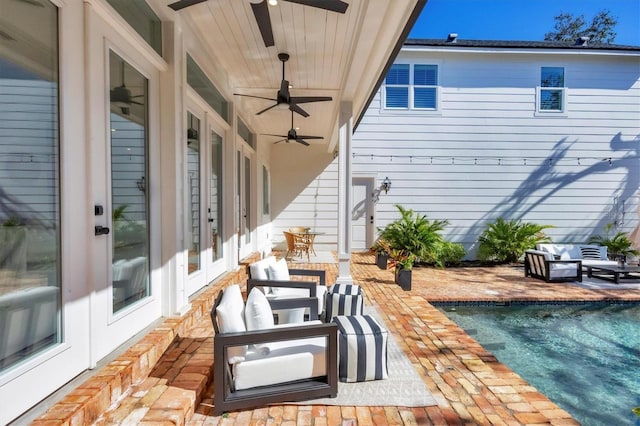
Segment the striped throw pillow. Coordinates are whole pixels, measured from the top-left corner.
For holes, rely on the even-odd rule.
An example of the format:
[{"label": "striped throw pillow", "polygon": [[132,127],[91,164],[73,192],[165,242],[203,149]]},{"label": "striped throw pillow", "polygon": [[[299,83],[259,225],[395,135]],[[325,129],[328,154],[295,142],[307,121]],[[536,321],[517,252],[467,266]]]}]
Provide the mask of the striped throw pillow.
[{"label": "striped throw pillow", "polygon": [[600,253],[600,249],[596,247],[581,247],[581,254],[583,259],[601,259]]}]

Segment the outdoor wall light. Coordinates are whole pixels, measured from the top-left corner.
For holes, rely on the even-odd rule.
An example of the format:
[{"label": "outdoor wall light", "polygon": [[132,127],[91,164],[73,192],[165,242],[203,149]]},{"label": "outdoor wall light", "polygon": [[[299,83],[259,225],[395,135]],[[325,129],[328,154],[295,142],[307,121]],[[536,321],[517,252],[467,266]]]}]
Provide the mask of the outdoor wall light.
[{"label": "outdoor wall light", "polygon": [[382,190],[387,194],[390,189],[391,185],[391,182],[389,178],[387,177],[385,177],[385,178],[381,185],[381,190]]},{"label": "outdoor wall light", "polygon": [[146,192],[146,180],[144,176],[139,180],[135,182],[138,189],[142,192]]}]

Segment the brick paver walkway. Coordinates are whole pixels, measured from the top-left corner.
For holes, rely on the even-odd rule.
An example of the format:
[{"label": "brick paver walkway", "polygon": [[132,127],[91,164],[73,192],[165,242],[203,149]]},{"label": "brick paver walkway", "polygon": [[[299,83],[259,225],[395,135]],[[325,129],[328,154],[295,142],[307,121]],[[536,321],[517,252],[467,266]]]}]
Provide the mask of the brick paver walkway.
[{"label": "brick paver walkway", "polygon": [[[431,407],[354,407],[282,405],[228,413],[218,417],[212,415],[213,391],[211,373],[213,358],[213,332],[207,312],[216,293],[231,282],[245,282],[242,274],[214,283],[194,301],[193,312],[181,319],[168,319],[156,330],[67,396],[33,424],[40,425],[68,424],[141,425],[396,425],[527,425],[531,424],[576,425],[576,421],[483,348],[432,305],[428,301],[599,300],[640,300],[640,290],[589,290],[570,284],[549,284],[533,279],[525,279],[521,268],[513,267],[432,269],[418,268],[413,270],[413,289],[406,292],[393,283],[393,270],[378,270],[371,254],[355,254],[352,259],[352,277],[365,291],[367,303],[376,307],[388,327],[439,404]],[[336,264],[311,264],[307,267],[327,269],[329,283],[335,282]]]}]

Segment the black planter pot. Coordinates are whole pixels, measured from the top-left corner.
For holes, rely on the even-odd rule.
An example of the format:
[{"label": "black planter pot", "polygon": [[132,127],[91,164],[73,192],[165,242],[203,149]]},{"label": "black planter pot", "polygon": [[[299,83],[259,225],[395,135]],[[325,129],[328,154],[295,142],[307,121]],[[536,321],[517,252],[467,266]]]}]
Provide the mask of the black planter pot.
[{"label": "black planter pot", "polygon": [[396,266],[395,273],[395,283],[399,285],[403,290],[407,291],[411,290],[412,282],[412,269],[403,269]]},{"label": "black planter pot", "polygon": [[377,252],[376,255],[376,264],[380,269],[385,270],[387,269],[387,264],[389,256],[389,254],[385,252]]}]

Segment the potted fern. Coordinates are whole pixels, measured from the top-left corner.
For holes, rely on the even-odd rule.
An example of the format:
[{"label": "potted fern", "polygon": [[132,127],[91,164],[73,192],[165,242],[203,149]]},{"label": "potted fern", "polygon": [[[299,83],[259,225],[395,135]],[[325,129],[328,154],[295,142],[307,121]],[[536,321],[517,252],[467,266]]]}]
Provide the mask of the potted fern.
[{"label": "potted fern", "polygon": [[607,254],[610,260],[615,260],[622,259],[626,260],[627,256],[636,256],[640,255],[640,252],[632,247],[632,243],[625,232],[619,231],[612,236],[610,236],[615,226],[612,222],[604,226],[604,235],[598,235],[594,236],[589,239],[589,244],[596,244],[607,247]]},{"label": "potted fern", "polygon": [[372,246],[370,250],[376,255],[376,265],[381,269],[386,271],[388,263],[389,258],[390,246],[388,242],[381,238],[379,238]]},{"label": "potted fern", "polygon": [[405,291],[411,290],[412,284],[412,269],[417,257],[414,254],[404,250],[391,250],[390,256],[395,267],[395,283],[399,285]]}]

